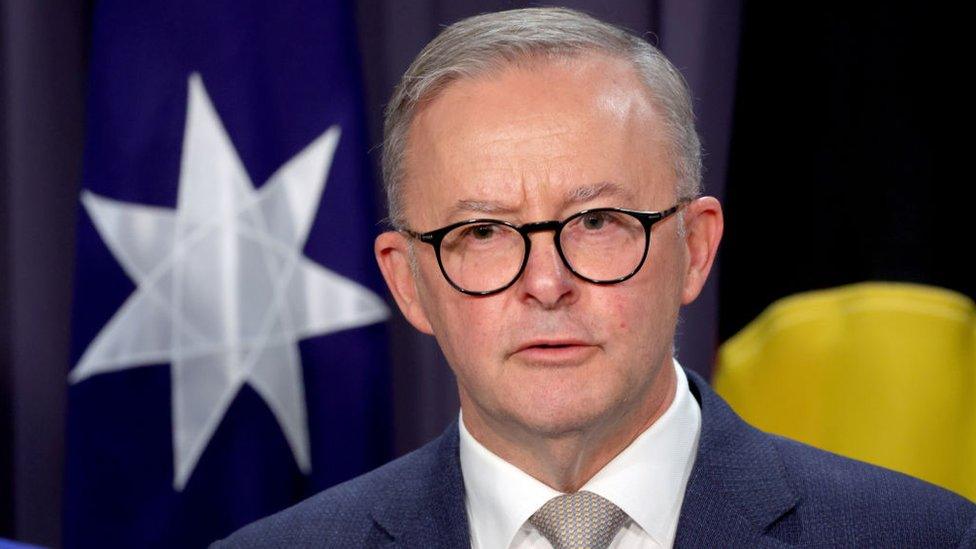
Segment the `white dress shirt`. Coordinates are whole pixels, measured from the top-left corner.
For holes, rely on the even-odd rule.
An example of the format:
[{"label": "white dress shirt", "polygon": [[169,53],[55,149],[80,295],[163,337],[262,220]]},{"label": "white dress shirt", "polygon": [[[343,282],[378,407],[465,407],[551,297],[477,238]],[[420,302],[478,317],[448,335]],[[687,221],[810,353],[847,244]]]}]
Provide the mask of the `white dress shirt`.
[{"label": "white dress shirt", "polygon": [[[595,493],[617,505],[629,517],[610,545],[610,549],[651,548],[672,547],[685,490],[697,450],[701,421],[700,409],[689,389],[686,376],[675,359],[677,378],[675,397],[663,415],[584,485],[581,489]],[[551,545],[528,520],[545,502],[563,493],[549,487],[496,455],[474,439],[465,427],[462,416],[459,422],[460,440],[460,460],[465,489],[465,503],[473,549],[552,549]]]}]

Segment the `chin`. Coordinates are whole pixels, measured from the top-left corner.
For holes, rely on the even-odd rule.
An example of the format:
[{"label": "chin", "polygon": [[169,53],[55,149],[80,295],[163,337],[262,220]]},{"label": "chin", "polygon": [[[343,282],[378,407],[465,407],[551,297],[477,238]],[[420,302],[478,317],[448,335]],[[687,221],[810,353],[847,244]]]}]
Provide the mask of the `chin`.
[{"label": "chin", "polygon": [[537,435],[549,438],[564,436],[585,431],[604,420],[610,411],[610,407],[596,403],[588,399],[536,399],[535,401],[514,411],[513,420],[527,430]]}]

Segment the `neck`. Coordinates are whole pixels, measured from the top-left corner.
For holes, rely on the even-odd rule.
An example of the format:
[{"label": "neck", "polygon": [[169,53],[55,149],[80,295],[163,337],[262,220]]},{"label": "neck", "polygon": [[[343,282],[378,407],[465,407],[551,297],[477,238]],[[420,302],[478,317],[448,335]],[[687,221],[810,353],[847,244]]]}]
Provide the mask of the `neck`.
[{"label": "neck", "polygon": [[669,356],[666,364],[662,365],[649,390],[638,406],[631,406],[624,410],[611,410],[601,418],[582,428],[552,436],[546,436],[515,425],[511,422],[498,421],[481,411],[462,390],[461,397],[464,425],[473,438],[492,452],[536,479],[558,491],[569,493],[577,491],[608,463],[627,447],[668,409],[675,396],[676,376]]}]

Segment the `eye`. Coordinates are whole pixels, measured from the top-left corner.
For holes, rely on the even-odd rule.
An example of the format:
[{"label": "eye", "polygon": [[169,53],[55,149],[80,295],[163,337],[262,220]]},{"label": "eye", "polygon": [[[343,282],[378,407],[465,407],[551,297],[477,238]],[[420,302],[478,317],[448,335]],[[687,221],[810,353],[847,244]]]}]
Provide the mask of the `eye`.
[{"label": "eye", "polygon": [[480,224],[476,225],[471,225],[464,230],[463,236],[467,238],[472,238],[476,240],[488,240],[496,236],[499,230],[497,226],[493,224]]},{"label": "eye", "polygon": [[606,212],[591,212],[593,213],[588,213],[582,216],[582,224],[585,229],[590,230],[599,230],[604,228],[606,224],[612,221],[611,216]]}]

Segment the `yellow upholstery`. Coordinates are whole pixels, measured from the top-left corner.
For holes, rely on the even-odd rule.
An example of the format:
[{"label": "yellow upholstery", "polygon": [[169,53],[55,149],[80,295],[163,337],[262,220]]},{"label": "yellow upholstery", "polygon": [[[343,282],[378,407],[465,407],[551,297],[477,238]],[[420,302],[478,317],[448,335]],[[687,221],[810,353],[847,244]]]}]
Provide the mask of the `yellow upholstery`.
[{"label": "yellow upholstery", "polygon": [[933,287],[898,283],[864,283],[791,296],[776,302],[720,349],[714,385],[740,415],[761,429],[794,438],[824,449],[903,472],[929,481],[976,500],[976,305],[964,295]]}]

